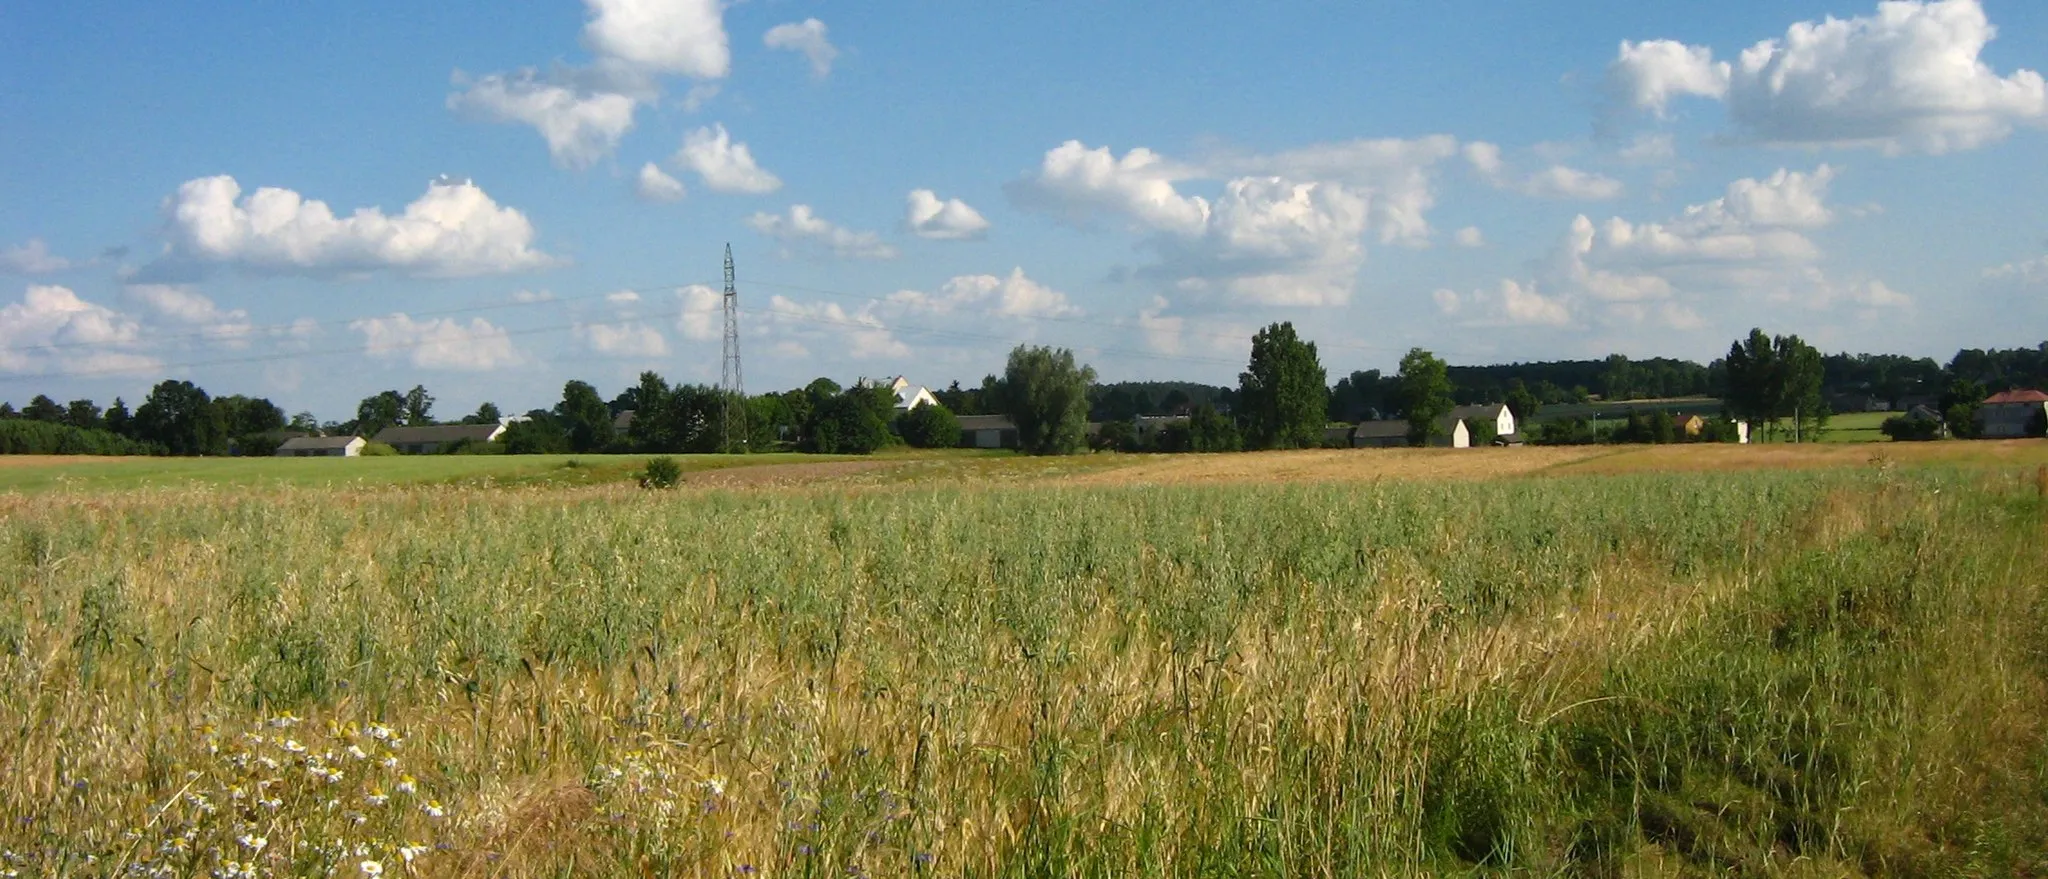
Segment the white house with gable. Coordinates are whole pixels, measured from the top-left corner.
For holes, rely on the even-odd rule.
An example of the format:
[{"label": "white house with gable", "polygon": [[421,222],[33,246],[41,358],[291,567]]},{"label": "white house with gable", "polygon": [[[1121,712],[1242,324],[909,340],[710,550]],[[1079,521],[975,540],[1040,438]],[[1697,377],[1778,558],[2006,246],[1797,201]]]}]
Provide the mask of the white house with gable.
[{"label": "white house with gable", "polygon": [[923,405],[935,405],[939,402],[927,387],[910,384],[903,376],[897,376],[890,379],[876,380],[861,379],[858,384],[863,387],[878,387],[887,388],[896,394],[897,400],[895,408],[900,412],[907,412]]}]

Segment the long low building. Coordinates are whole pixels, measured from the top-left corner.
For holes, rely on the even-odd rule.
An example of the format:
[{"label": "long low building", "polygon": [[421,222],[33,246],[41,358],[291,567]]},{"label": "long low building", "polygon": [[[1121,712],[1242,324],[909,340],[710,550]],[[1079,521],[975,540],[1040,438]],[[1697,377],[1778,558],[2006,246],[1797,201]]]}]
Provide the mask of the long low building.
[{"label": "long low building", "polygon": [[1017,448],[1021,443],[1017,426],[1007,415],[963,415],[957,417],[961,432],[960,446],[971,448]]},{"label": "long low building", "polygon": [[286,439],[272,455],[279,457],[359,457],[367,442],[359,436],[339,436],[323,437],[301,436]]},{"label": "long low building", "polygon": [[375,441],[389,445],[403,454],[434,454],[459,442],[490,442],[496,440],[506,429],[502,423],[479,425],[441,425],[389,427],[376,434]]}]

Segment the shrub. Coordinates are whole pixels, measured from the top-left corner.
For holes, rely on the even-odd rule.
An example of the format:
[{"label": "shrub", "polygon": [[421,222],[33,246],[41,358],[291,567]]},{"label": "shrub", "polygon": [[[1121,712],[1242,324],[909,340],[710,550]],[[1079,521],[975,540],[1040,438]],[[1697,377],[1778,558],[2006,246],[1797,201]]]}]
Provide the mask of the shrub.
[{"label": "shrub", "polygon": [[1110,420],[1102,423],[1099,430],[1090,443],[1092,449],[1096,450],[1137,451],[1139,444],[1134,423],[1128,420]]},{"label": "shrub", "polygon": [[958,420],[952,412],[942,405],[929,404],[912,409],[897,420],[898,432],[910,446],[917,448],[949,448],[958,444],[961,434]]},{"label": "shrub", "polygon": [[672,488],[680,482],[682,474],[681,465],[671,456],[658,456],[648,459],[640,479],[640,487],[660,489]]},{"label": "shrub", "polygon": [[368,440],[359,454],[364,457],[377,456],[397,456],[401,454],[390,444]]},{"label": "shrub", "polygon": [[1894,441],[1926,441],[1939,439],[1941,422],[1930,419],[1919,419],[1906,416],[1894,416],[1885,420],[1880,427],[1882,433]]},{"label": "shrub", "polygon": [[0,419],[0,454],[89,455],[142,455],[161,454],[160,450],[149,444],[135,441],[104,430],[78,428],[60,424],[22,419]]}]

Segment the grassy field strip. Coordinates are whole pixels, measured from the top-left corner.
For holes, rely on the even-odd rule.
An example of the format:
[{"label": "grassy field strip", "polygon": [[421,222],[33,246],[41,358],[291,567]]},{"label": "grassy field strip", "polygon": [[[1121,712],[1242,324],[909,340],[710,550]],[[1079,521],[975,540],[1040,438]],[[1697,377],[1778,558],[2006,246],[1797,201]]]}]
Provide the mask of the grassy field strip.
[{"label": "grassy field strip", "polygon": [[[1545,872],[1784,870],[1805,862],[1825,873],[2010,869],[2031,850],[2028,784],[2043,783],[2041,665],[2026,658],[2040,627],[2041,505],[2017,471],[1917,471],[1890,466],[1849,471],[1277,486],[1073,485],[956,489],[862,473],[885,491],[698,489],[669,495],[610,488],[218,489],[0,497],[0,576],[19,585],[0,602],[0,717],[20,717],[20,746],[0,755],[0,844],[32,872],[105,873],[110,862],[201,873],[232,863],[288,874],[371,860],[423,874],[904,875],[1355,875],[1510,867]],[[935,466],[1020,480],[1006,460]]]}]

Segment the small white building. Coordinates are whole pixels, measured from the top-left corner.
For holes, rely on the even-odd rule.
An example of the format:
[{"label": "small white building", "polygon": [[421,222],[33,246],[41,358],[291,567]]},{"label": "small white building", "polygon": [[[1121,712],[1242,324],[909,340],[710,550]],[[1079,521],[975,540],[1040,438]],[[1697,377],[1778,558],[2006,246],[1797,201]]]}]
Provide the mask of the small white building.
[{"label": "small white building", "polygon": [[367,442],[363,438],[356,436],[316,437],[307,436],[288,439],[272,454],[277,457],[355,457],[360,455]]},{"label": "small white building", "polygon": [[2017,389],[1998,393],[1984,400],[1977,409],[1976,416],[1980,438],[2014,438],[2031,436],[2038,419],[2048,419],[2048,393],[2030,389]]},{"label": "small white building", "polygon": [[1494,436],[1499,437],[1511,437],[1517,433],[1517,423],[1511,409],[1503,404],[1490,404],[1458,406],[1451,411],[1450,416],[1471,425],[1490,423],[1494,426]]}]

